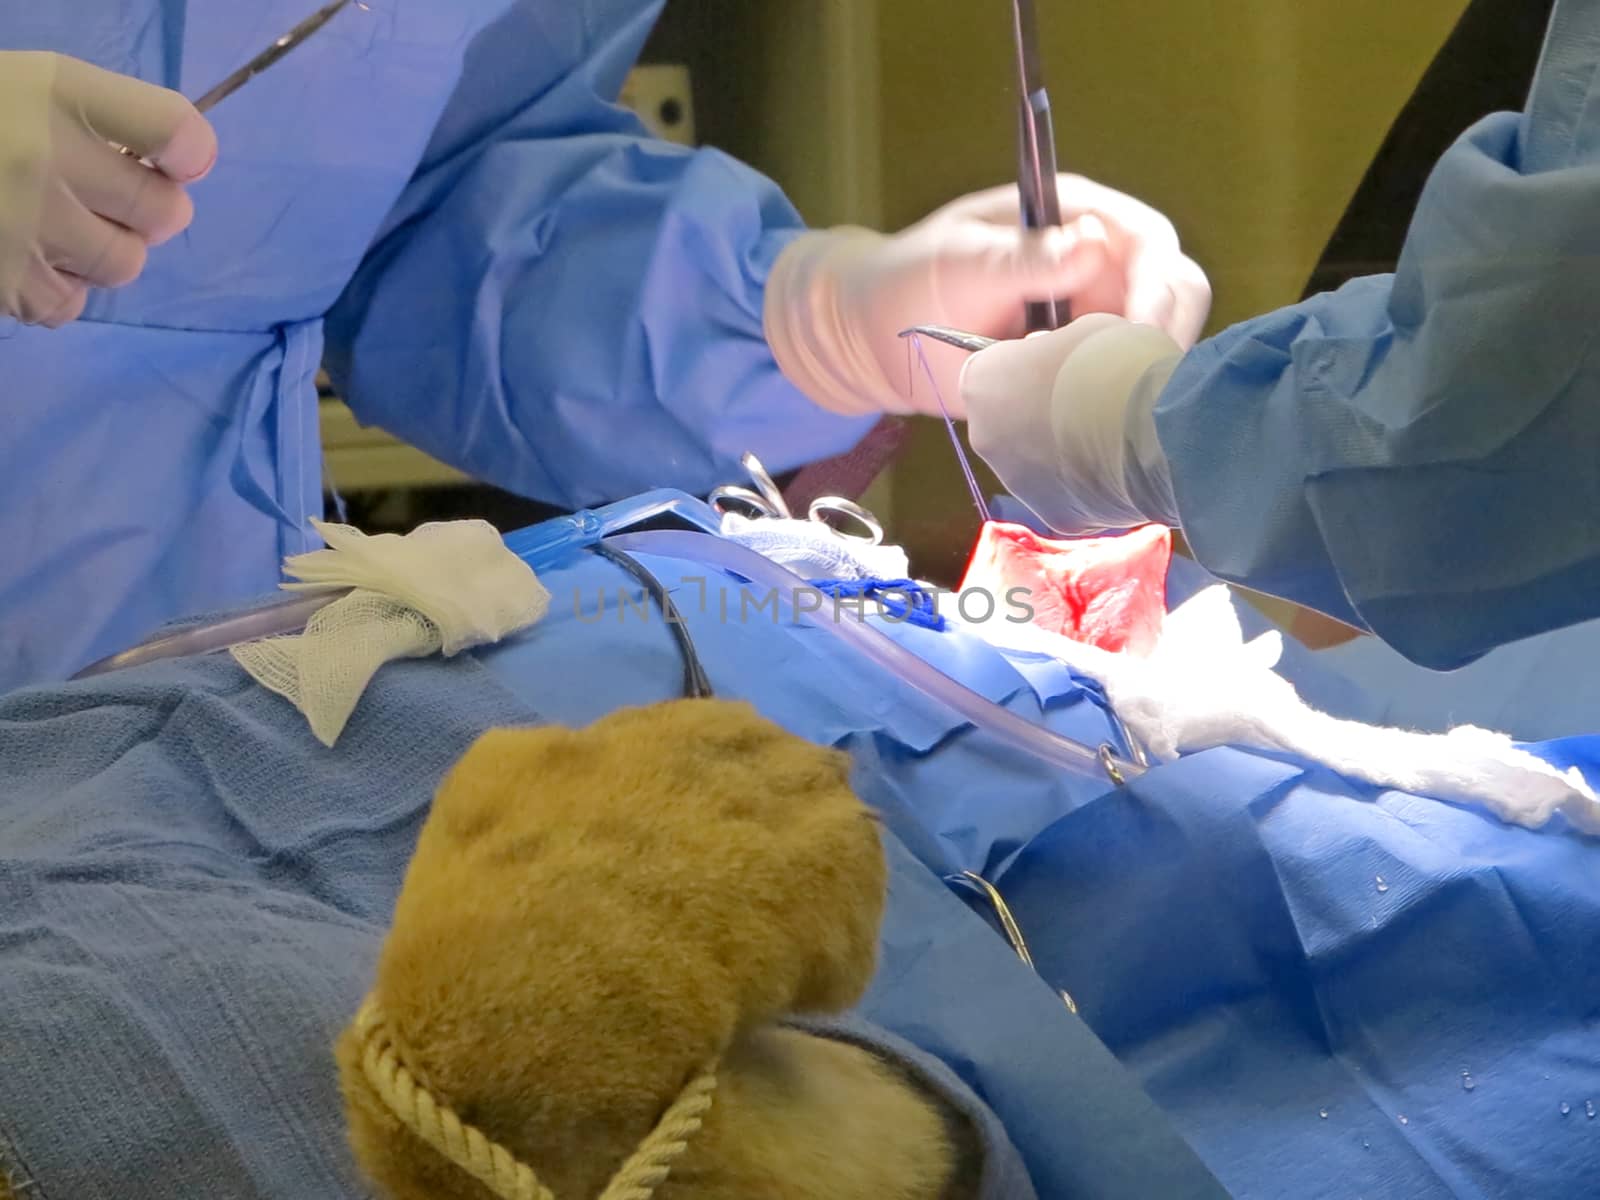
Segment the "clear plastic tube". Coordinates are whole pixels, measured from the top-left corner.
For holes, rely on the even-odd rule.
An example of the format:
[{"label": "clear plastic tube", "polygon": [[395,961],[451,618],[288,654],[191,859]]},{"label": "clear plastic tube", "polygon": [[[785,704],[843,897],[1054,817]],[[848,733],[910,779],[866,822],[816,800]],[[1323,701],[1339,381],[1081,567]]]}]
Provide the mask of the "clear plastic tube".
[{"label": "clear plastic tube", "polygon": [[[807,615],[814,626],[829,631],[925,695],[951,709],[978,728],[1028,754],[1086,777],[1119,782],[1142,774],[1145,768],[1113,752],[1107,745],[1097,750],[1026,720],[949,677],[862,620],[830,620],[804,613],[795,605],[796,615]],[[707,534],[675,531],[656,531],[618,535],[609,543],[631,553],[683,559],[719,567],[751,582],[773,588],[777,595],[805,586],[803,579],[786,568],[737,543]]]},{"label": "clear plastic tube", "polygon": [[152,639],[89,665],[71,678],[78,680],[159,660],[210,653],[234,645],[269,637],[290,634],[302,630],[315,612],[348,592],[340,590],[298,596],[205,624],[181,629]]},{"label": "clear plastic tube", "polygon": [[[571,550],[662,515],[672,515],[707,532],[657,531],[619,535],[612,540],[621,549],[719,566],[747,580],[781,591],[806,586],[799,575],[745,547],[715,535],[721,520],[709,505],[681,491],[661,489],[615,504],[544,522],[507,536],[506,546],[536,570],[549,566]],[[1025,720],[949,677],[863,621],[819,620],[810,623],[846,640],[867,657],[985,731],[1032,756],[1097,780],[1109,776],[1115,783],[1142,774],[1146,768],[1119,755],[1106,746],[1094,749]],[[295,597],[203,625],[177,630],[90,665],[73,678],[85,678],[154,661],[212,653],[249,641],[298,633],[316,611],[347,593],[343,589]]]},{"label": "clear plastic tube", "polygon": [[[667,514],[712,533],[720,530],[720,517],[707,503],[676,489],[657,489],[626,500],[547,521],[507,535],[505,545],[537,571],[545,569],[575,547],[594,544],[607,535]],[[345,588],[298,595],[203,625],[175,630],[93,663],[72,677],[82,679],[154,661],[213,653],[254,640],[300,633],[316,611],[349,593]]]}]

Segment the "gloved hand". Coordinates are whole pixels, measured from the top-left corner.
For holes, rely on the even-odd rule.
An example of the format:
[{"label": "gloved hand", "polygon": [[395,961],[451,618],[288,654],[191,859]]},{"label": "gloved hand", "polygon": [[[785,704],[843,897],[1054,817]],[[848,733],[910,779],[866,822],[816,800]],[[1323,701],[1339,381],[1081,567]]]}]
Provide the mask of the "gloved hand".
[{"label": "gloved hand", "polygon": [[996,473],[1006,488],[1055,531],[1070,537],[1157,522],[1179,524],[1167,460],[1157,439],[1152,413],[1185,348],[1162,330],[1106,314],[1089,314],[1058,330],[998,344],[969,356],[961,375],[960,390],[967,412],[971,447]]},{"label": "gloved hand", "polygon": [[[119,287],[141,274],[148,250],[186,230],[194,212],[183,185],[205,176],[215,159],[218,144],[210,124],[179,94],[66,56],[40,52],[0,52],[0,243],[0,315],[54,328],[74,320],[82,313],[90,286]],[[121,154],[124,145],[139,158]]]},{"label": "gloved hand", "polygon": [[[781,253],[768,280],[764,309],[767,340],[785,376],[818,405],[843,414],[940,413],[938,400],[900,331],[915,324],[941,324],[1001,339],[1021,336],[1027,300],[1066,299],[1075,314],[1107,311],[1162,328],[1181,344],[1192,344],[1208,316],[1211,292],[1202,270],[1182,253],[1173,226],[1160,213],[1126,196],[1075,175],[1058,178],[1064,226],[1036,233],[1020,228],[1020,202],[1015,184],[958,200],[896,236],[849,228],[804,234]],[[964,415],[958,383],[965,352],[923,339],[922,348],[951,416]]]}]

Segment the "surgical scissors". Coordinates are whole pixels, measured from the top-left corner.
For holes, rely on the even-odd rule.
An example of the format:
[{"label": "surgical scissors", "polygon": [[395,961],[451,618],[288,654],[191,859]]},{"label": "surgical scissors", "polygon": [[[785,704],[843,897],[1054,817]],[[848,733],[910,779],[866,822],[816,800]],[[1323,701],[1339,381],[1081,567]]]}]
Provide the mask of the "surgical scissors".
[{"label": "surgical scissors", "polygon": [[[1019,181],[1023,227],[1034,230],[1060,226],[1061,219],[1053,125],[1048,94],[1045,87],[1039,46],[1036,13],[1033,0],[1012,0],[1016,60],[1019,82]],[[1065,324],[1070,316],[1065,303],[1052,299],[1027,303],[1027,330],[1033,332],[1056,329]]]},{"label": "surgical scissors", "polygon": [[[775,482],[755,455],[747,451],[741,457],[741,464],[749,474],[755,488],[731,484],[718,487],[709,494],[708,502],[717,513],[724,514],[741,505],[761,519],[795,519]],[[819,496],[808,506],[807,519],[828,528],[841,537],[877,545],[883,543],[884,531],[880,522],[870,511],[848,499],[836,496]],[[868,530],[866,536],[844,533],[822,518],[829,513],[850,518]]]}]

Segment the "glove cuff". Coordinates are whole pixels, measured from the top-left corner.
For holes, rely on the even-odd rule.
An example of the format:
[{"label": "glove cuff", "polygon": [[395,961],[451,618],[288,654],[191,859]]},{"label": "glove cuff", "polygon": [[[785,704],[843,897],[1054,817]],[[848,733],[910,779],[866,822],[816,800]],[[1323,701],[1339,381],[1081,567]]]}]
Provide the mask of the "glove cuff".
[{"label": "glove cuff", "polygon": [[1154,522],[1177,524],[1170,471],[1155,431],[1153,408],[1184,354],[1171,337],[1152,327],[1121,322],[1088,337],[1068,355],[1057,376],[1052,394],[1051,425],[1063,479],[1070,482],[1085,513],[1092,513],[1099,528],[1116,529]]},{"label": "glove cuff", "polygon": [[1178,350],[1153,363],[1144,371],[1130,396],[1125,418],[1124,431],[1129,453],[1124,472],[1129,502],[1150,520],[1176,528],[1180,523],[1169,462],[1159,442],[1154,417],[1155,407],[1184,355]]},{"label": "glove cuff", "polygon": [[763,305],[764,336],[784,377],[815,404],[833,413],[853,417],[903,409],[905,403],[885,377],[880,363],[841,304],[841,274],[888,239],[867,229],[847,227],[803,234],[782,250],[769,275]]}]

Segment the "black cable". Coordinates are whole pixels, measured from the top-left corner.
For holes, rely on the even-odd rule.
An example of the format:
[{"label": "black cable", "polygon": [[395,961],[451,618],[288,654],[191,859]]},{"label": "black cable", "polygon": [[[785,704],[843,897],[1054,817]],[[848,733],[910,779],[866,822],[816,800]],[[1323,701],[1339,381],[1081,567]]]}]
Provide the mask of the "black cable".
[{"label": "black cable", "polygon": [[684,669],[682,688],[683,696],[691,698],[709,698],[715,694],[701,663],[689,632],[663,584],[646,568],[631,556],[600,541],[593,547],[595,552],[625,570],[641,584],[661,611],[664,619],[672,631],[683,661]]}]

